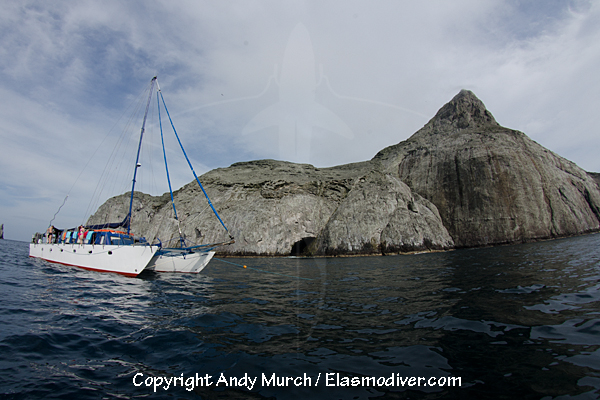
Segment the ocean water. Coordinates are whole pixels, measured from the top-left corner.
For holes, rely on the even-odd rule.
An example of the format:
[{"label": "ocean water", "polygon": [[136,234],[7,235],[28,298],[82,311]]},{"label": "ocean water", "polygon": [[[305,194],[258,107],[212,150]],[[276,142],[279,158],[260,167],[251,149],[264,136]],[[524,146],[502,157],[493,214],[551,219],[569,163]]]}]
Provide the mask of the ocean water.
[{"label": "ocean water", "polygon": [[600,234],[565,239],[520,245],[427,254],[377,257],[298,259],[288,258],[214,259],[201,275],[143,273],[138,279],[87,271],[28,258],[28,243],[0,240],[0,399],[127,399],[131,398],[170,399],[270,398],[275,399],[600,399]]}]

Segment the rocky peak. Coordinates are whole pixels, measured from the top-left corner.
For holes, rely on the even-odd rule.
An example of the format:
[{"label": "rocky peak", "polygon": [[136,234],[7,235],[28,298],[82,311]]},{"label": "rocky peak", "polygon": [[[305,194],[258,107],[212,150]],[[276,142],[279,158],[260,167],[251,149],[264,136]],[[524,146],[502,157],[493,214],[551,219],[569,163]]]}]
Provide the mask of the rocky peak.
[{"label": "rocky peak", "polygon": [[485,126],[499,126],[490,112],[486,108],[483,102],[475,96],[473,92],[463,89],[449,102],[441,108],[428,124],[431,124],[438,128],[447,128],[451,127],[455,129],[478,128]]},{"label": "rocky peak", "polygon": [[402,153],[405,146],[410,144],[418,147],[425,145],[423,141],[429,144],[432,140],[439,141],[438,135],[453,134],[462,131],[466,133],[481,133],[492,128],[495,130],[502,128],[495,120],[493,116],[486,108],[483,102],[470,90],[462,89],[458,94],[438,110],[434,117],[422,128],[414,134],[407,140],[388,147],[377,153],[373,159],[378,162],[382,162],[384,169],[392,166],[399,161],[397,156],[404,157]]}]

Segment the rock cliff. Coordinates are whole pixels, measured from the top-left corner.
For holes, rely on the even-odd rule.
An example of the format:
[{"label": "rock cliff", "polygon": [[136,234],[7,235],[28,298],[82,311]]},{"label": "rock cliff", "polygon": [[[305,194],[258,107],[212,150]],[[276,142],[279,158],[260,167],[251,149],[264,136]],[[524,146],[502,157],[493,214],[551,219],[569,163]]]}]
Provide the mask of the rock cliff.
[{"label": "rock cliff", "polygon": [[[320,169],[309,165],[270,160],[235,163],[230,167],[213,170],[200,177],[212,203],[236,240],[235,244],[221,248],[223,252],[241,255],[340,254],[365,254],[452,248],[453,243],[442,223],[435,206],[420,196],[411,192],[410,188],[396,178],[373,170],[370,162]],[[227,235],[207,204],[201,190],[195,181],[173,193],[182,232],[193,243],[212,243],[226,241]],[[158,197],[135,192],[134,198],[132,230],[150,240],[176,243],[180,235],[168,194]],[[88,224],[123,220],[127,213],[130,195],[126,193],[108,200],[89,220]],[[407,224],[407,230],[396,228],[397,223]]]},{"label": "rock cliff", "polygon": [[[573,163],[547,150],[520,132],[502,127],[472,92],[463,90],[441,109],[426,125],[407,140],[382,150],[371,161],[319,169],[310,165],[268,160],[238,163],[206,173],[199,178],[237,243],[220,249],[229,254],[264,255],[314,254],[324,255],[392,253],[446,249],[520,242],[579,234],[600,230],[600,189],[592,174],[588,174]],[[174,219],[169,195],[154,197],[140,193],[135,194],[132,230],[152,241],[177,242],[180,230],[193,243],[211,243],[226,240],[228,236],[208,206],[195,180],[174,193],[180,224]],[[88,224],[122,220],[128,211],[129,195],[125,194],[108,200],[89,220]]]},{"label": "rock cliff", "polygon": [[395,175],[411,188],[437,206],[444,224],[458,247],[465,247],[519,242],[572,235],[599,230],[600,194],[597,184],[591,176],[571,162],[553,153],[527,137],[524,133],[500,126],[484,105],[472,92],[463,90],[441,109],[426,125],[407,140],[383,150],[373,159],[380,164],[380,170]]}]

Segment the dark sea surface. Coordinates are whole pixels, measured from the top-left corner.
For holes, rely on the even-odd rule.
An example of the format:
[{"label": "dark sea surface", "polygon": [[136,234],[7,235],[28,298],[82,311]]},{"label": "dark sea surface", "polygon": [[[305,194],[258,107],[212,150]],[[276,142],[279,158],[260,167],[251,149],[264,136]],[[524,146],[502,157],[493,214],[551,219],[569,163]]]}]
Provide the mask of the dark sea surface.
[{"label": "dark sea surface", "polygon": [[[201,275],[145,273],[137,278],[87,271],[28,258],[28,243],[0,240],[0,398],[13,399],[220,398],[335,399],[600,399],[600,234],[513,246],[403,256],[303,259],[282,258],[214,259]],[[446,386],[426,386],[430,383],[442,383]]]}]

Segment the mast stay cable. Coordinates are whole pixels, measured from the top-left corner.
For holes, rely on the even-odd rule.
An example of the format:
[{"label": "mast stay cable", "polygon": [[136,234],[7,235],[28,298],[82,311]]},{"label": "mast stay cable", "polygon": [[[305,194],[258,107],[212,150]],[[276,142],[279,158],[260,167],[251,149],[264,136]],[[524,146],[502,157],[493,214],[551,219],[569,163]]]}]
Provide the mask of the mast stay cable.
[{"label": "mast stay cable", "polygon": [[229,235],[232,240],[233,237],[224,223],[216,210],[213,205],[209,197],[199,179],[187,155],[175,128],[161,91],[157,81],[156,83],[158,92],[159,93],[164,107],[176,137],[182,151],[193,174],[197,183],[198,183],[208,202],[215,215],[223,227]]},{"label": "mast stay cable", "polygon": [[[181,246],[182,248],[186,247],[185,240],[182,233],[180,223],[175,205],[171,182],[170,177],[167,160],[163,134],[161,114],[160,111],[160,100],[157,95],[158,113],[160,130],[162,147],[165,166],[167,179],[170,193],[172,208],[173,206],[174,216],[177,222],[179,233]],[[160,91],[160,89],[157,90]]]}]

